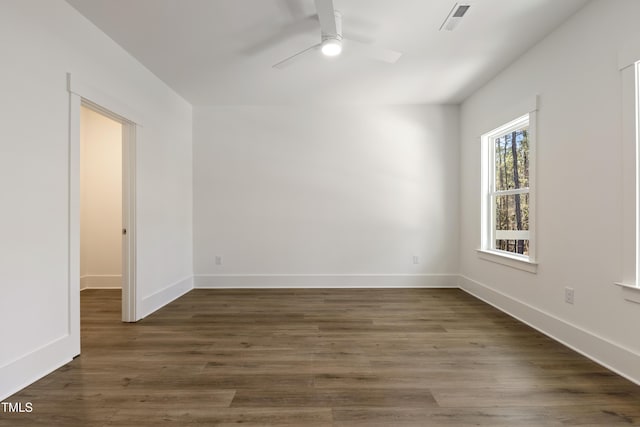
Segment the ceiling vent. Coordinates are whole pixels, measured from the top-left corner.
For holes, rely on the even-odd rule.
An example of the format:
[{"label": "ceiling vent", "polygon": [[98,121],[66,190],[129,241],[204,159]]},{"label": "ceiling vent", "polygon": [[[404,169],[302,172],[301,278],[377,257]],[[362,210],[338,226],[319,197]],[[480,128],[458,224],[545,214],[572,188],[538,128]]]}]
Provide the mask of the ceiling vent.
[{"label": "ceiling vent", "polygon": [[471,6],[470,4],[466,3],[456,3],[441,26],[439,31],[452,31],[456,28]]}]

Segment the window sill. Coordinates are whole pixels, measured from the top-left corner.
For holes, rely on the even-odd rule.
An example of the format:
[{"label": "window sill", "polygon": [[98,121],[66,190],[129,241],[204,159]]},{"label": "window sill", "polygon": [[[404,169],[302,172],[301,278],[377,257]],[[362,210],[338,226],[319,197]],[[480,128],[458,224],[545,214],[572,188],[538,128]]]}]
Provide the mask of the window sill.
[{"label": "window sill", "polygon": [[477,249],[478,256],[482,259],[488,261],[508,266],[509,267],[525,271],[531,273],[536,274],[538,265],[536,262],[525,259],[515,256],[511,256],[500,252],[481,249]]},{"label": "window sill", "polygon": [[621,287],[622,293],[623,298],[628,301],[635,303],[640,304],[640,287],[634,285],[618,282],[614,282],[614,285]]}]

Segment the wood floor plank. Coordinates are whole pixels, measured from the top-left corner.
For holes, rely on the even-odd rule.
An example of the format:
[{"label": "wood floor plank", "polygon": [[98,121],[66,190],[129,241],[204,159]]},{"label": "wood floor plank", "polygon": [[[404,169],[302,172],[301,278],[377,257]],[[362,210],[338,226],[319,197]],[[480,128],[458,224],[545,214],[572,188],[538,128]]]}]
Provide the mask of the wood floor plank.
[{"label": "wood floor plank", "polygon": [[192,425],[221,427],[226,426],[291,426],[318,427],[331,425],[333,420],[331,409],[327,408],[228,408],[212,410],[208,408],[190,409],[189,410],[172,408],[158,410],[157,416],[152,419],[142,410],[134,408],[119,410],[114,414],[106,425],[111,426],[129,425],[136,426],[158,426],[157,420],[161,419],[163,425],[191,426]]},{"label": "wood floor plank", "polygon": [[455,289],[305,289],[237,290],[194,290],[136,324],[120,323],[120,293],[116,290],[91,290],[82,292],[82,356],[6,400],[34,404],[32,413],[0,413],[0,426],[232,426],[434,426],[640,426],[640,387],[630,382],[465,293]]},{"label": "wood floor plank", "polygon": [[347,427],[385,427],[389,426],[400,427],[420,427],[424,426],[435,427],[465,427],[469,426],[506,427],[517,426],[538,427],[563,426],[562,422],[542,411],[532,411],[525,408],[493,409],[473,409],[461,408],[454,410],[443,409],[395,408],[391,409],[383,408],[373,408],[343,409],[339,408],[333,410],[334,426]]},{"label": "wood floor plank", "polygon": [[460,407],[508,407],[541,406],[545,407],[558,406],[572,406],[578,402],[582,405],[605,405],[613,400],[619,405],[628,406],[640,403],[637,393],[637,386],[627,385],[601,385],[597,387],[572,384],[567,384],[563,386],[547,387],[530,387],[519,385],[514,385],[510,387],[477,387],[471,386],[462,390],[458,388],[444,389],[433,389],[434,396],[439,406],[451,408]]},{"label": "wood floor plank", "polygon": [[412,407],[426,408],[437,406],[435,400],[428,389],[300,389],[281,390],[277,391],[267,390],[243,389],[237,391],[232,403],[232,407],[332,407],[395,407],[399,408]]}]

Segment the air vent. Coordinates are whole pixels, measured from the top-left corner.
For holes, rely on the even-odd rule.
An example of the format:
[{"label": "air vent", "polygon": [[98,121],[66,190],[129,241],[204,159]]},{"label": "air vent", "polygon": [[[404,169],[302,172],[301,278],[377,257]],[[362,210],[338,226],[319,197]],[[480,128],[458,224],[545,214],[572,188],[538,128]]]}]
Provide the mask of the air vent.
[{"label": "air vent", "polygon": [[461,5],[454,9],[453,17],[456,18],[462,18],[466,13],[470,7],[470,5]]},{"label": "air vent", "polygon": [[440,31],[444,30],[447,31],[453,31],[457,26],[468,11],[471,5],[467,3],[463,4],[456,3],[450,12],[440,28]]}]

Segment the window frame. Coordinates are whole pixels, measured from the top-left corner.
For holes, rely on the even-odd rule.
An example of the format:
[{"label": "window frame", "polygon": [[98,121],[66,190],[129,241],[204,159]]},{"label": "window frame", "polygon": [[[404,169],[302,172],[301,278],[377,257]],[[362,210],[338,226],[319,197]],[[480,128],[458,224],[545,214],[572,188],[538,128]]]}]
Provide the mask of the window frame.
[{"label": "window frame", "polygon": [[639,147],[640,143],[640,59],[634,63],[634,80],[635,86],[634,90],[635,106],[634,116],[635,121],[634,126],[634,145],[635,152],[633,157],[635,161],[635,204],[635,247],[636,251],[635,258],[635,287],[640,288],[640,205],[640,151]]},{"label": "window frame", "polygon": [[636,48],[620,55],[619,62],[619,70],[621,74],[622,86],[622,157],[623,161],[622,168],[622,268],[620,280],[613,283],[622,287],[624,299],[640,304],[640,139],[640,45]]},{"label": "window frame", "polygon": [[[537,273],[536,251],[535,200],[535,193],[537,122],[537,109],[533,108],[527,113],[497,127],[481,136],[481,245],[477,252],[480,258],[505,265],[532,273]],[[496,249],[495,244],[496,231],[495,222],[496,218],[495,207],[495,201],[498,196],[512,195],[513,194],[529,194],[529,250],[528,256]],[[528,130],[529,156],[529,188],[524,188],[495,191],[495,139],[502,137],[516,129],[522,129],[525,126]]]}]

